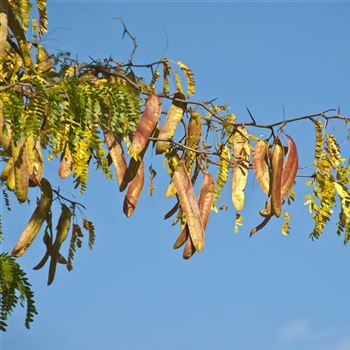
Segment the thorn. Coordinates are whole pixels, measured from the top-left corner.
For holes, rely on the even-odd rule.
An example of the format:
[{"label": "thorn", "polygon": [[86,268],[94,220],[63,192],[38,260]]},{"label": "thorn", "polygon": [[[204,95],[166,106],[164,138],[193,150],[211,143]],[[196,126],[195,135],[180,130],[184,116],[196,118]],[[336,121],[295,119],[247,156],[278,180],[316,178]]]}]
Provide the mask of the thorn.
[{"label": "thorn", "polygon": [[247,106],[246,107],[246,108],[252,121],[255,126],[256,122],[256,121],[252,114]]}]

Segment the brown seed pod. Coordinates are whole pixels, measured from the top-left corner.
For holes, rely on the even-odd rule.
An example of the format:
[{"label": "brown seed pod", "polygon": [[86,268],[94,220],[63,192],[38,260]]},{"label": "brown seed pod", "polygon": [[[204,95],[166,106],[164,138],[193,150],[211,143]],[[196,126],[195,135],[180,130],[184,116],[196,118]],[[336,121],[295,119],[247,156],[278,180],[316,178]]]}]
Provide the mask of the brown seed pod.
[{"label": "brown seed pod", "polygon": [[294,183],[297,172],[298,166],[298,155],[296,145],[293,139],[288,135],[286,135],[288,142],[288,150],[284,164],[282,174],[282,178],[281,183],[282,181],[281,192],[281,201],[283,202],[286,196],[292,187]]},{"label": "brown seed pod", "polygon": [[51,250],[51,257],[49,270],[48,283],[46,284],[50,285],[53,282],[55,274],[57,262],[58,262],[60,255],[59,251],[61,246],[66,239],[68,235],[71,223],[72,212],[67,206],[63,204],[61,214],[56,228],[57,232],[55,240]]},{"label": "brown seed pod", "polygon": [[29,247],[37,235],[50,210],[52,202],[52,191],[50,183],[44,178],[41,181],[40,185],[42,193],[36,208],[29,221],[16,244],[12,251],[12,255],[18,257],[22,256]]},{"label": "brown seed pod", "polygon": [[118,184],[120,188],[122,182],[125,175],[126,169],[127,167],[125,157],[121,143],[121,139],[119,135],[114,136],[111,134],[107,132],[104,133],[105,139],[105,141],[110,153],[111,158],[116,171]]},{"label": "brown seed pod", "polygon": [[[159,139],[166,140],[170,140],[174,135],[178,124],[182,118],[186,108],[186,104],[175,99],[179,99],[184,100],[185,96],[181,92],[177,92],[174,96],[173,102],[170,107],[163,125],[161,127],[158,136]],[[157,141],[156,148],[156,153],[159,154],[163,153],[167,151],[169,147],[169,142],[165,141]]]},{"label": "brown seed pod", "polygon": [[59,164],[58,174],[60,178],[65,179],[69,177],[71,173],[73,164],[73,158],[70,151],[68,144],[66,144],[66,146],[62,154],[61,153],[60,166]]},{"label": "brown seed pod", "polygon": [[12,151],[14,162],[15,188],[16,198],[17,196],[18,201],[22,203],[26,201],[28,194],[29,179],[28,164],[28,153],[25,140],[24,139],[16,145],[13,142]]},{"label": "brown seed pod", "polygon": [[178,198],[186,219],[192,241],[197,251],[199,252],[203,251],[204,247],[204,233],[203,224],[197,200],[196,199],[192,183],[190,178],[187,172],[184,162],[180,160],[180,162],[174,171],[172,175],[172,179],[177,192]]},{"label": "brown seed pod", "polygon": [[144,163],[142,159],[136,175],[134,179],[129,183],[127,191],[125,197],[123,207],[124,214],[128,217],[130,217],[133,213],[136,207],[136,205],[141,194],[143,188],[144,182]]},{"label": "brown seed pod", "polygon": [[235,159],[235,163],[232,170],[232,180],[231,185],[232,201],[234,206],[237,211],[241,211],[243,209],[244,205],[245,196],[244,192],[247,180],[248,173],[249,169],[250,151],[250,145],[248,139],[248,135],[246,130],[244,126],[241,126],[236,129],[238,130],[231,139],[231,141],[233,144],[233,152]]},{"label": "brown seed pod", "polygon": [[161,113],[162,103],[161,98],[158,96],[151,93],[148,97],[144,111],[140,120],[138,124],[134,135],[131,149],[130,153],[133,158],[137,159],[139,155],[144,149],[148,142],[156,126]]},{"label": "brown seed pod", "polygon": [[[192,149],[198,150],[201,137],[202,129],[202,119],[200,115],[195,111],[191,109],[191,116],[188,124],[187,131],[186,146]],[[196,154],[192,151],[187,150],[184,157],[187,170],[190,172],[192,168]]]},{"label": "brown seed pod", "polygon": [[273,149],[271,165],[272,165],[271,188],[271,210],[273,214],[279,217],[281,213],[282,199],[281,194],[282,178],[284,149],[280,140],[277,136],[274,143],[274,149]]},{"label": "brown seed pod", "polygon": [[268,151],[269,145],[266,140],[259,140],[255,146],[252,158],[252,164],[254,172],[260,186],[266,195],[269,195],[270,189],[270,172],[268,163],[267,158],[268,160]]},{"label": "brown seed pod", "polygon": [[186,261],[187,260],[192,257],[196,250],[193,243],[190,235],[188,235],[185,246],[183,252],[183,257]]},{"label": "brown seed pod", "polygon": [[8,190],[13,191],[15,190],[15,177],[14,166],[12,166],[9,171],[6,181],[6,183]]},{"label": "brown seed pod", "polygon": [[[202,218],[204,233],[207,226],[212,205],[214,200],[215,192],[215,181],[213,176],[207,172],[203,172],[203,181],[201,186],[199,199],[198,203],[201,215],[201,220]],[[187,234],[187,238],[183,253],[183,259],[189,259],[195,252],[195,248],[193,244],[192,240],[189,234]]]}]

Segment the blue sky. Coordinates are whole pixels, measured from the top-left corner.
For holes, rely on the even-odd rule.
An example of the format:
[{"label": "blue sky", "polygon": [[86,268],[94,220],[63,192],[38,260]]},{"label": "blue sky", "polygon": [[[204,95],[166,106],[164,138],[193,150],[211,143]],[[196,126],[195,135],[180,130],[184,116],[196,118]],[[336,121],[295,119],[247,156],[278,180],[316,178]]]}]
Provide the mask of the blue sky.
[{"label": "blue sky", "polygon": [[[12,350],[23,348],[40,350],[79,349],[164,350],[187,349],[254,350],[350,350],[349,264],[350,251],[335,234],[334,221],[329,224],[323,237],[314,243],[307,237],[312,229],[312,222],[301,202],[307,190],[300,179],[296,188],[297,202],[290,210],[293,217],[291,234],[286,238],[280,234],[281,221],[275,220],[251,240],[247,232],[259,221],[258,212],[264,200],[256,183],[250,178],[247,190],[247,204],[244,210],[245,225],[237,235],[232,232],[234,213],[232,208],[218,215],[212,213],[207,230],[206,250],[189,261],[182,261],[181,252],[171,249],[179,230],[161,219],[174,202],[162,198],[167,182],[161,162],[153,158],[153,165],[158,172],[155,195],[150,199],[146,187],[133,218],[127,220],[122,213],[123,198],[114,182],[106,182],[101,175],[92,171],[86,196],[82,200],[88,208],[87,216],[96,224],[96,244],[92,253],[85,245],[76,255],[72,273],[60,267],[53,286],[46,287],[47,267],[37,272],[30,270],[42,257],[44,246],[39,238],[21,261],[34,287],[39,313],[29,332],[23,327],[23,310],[16,310],[2,339],[3,349]],[[197,98],[207,100],[218,97],[220,102],[229,104],[240,121],[248,121],[245,106],[249,107],[258,121],[269,122],[282,120],[284,107],[286,118],[309,114],[340,106],[344,114],[350,114],[350,21],[350,4],[346,2],[187,2],[62,2],[49,0],[49,33],[44,42],[52,49],[68,49],[82,60],[89,56],[98,58],[111,55],[119,60],[127,59],[131,43],[121,39],[122,25],[111,18],[122,15],[129,29],[137,38],[139,46],[134,60],[138,63],[147,63],[158,59],[164,55],[174,60],[182,60],[194,70],[197,84]],[[4,215],[6,238],[2,249],[11,249],[33,210],[25,204]],[[310,162],[313,154],[313,129],[304,122],[286,128],[296,140],[302,164]],[[57,163],[47,166],[47,176],[57,180]],[[230,189],[226,187],[222,202],[230,204]],[[67,192],[71,186],[71,179],[59,184]],[[343,150],[349,154],[349,143],[342,142]],[[340,133],[339,124],[334,124],[334,132]]]}]

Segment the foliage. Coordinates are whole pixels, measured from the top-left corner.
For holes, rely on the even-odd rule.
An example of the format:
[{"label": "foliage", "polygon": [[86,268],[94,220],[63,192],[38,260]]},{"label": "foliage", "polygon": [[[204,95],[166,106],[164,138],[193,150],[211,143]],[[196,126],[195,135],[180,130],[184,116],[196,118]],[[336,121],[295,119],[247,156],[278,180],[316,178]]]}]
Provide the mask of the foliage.
[{"label": "foliage", "polygon": [[[315,225],[311,238],[320,238],[337,205],[341,205],[336,233],[347,243],[350,237],[350,163],[342,153],[335,135],[328,133],[327,124],[333,120],[348,124],[350,119],[331,110],[269,124],[258,124],[250,113],[252,122],[242,124],[234,114],[229,113],[227,106],[191,99],[195,92],[195,81],[193,71],[182,61],[174,62],[166,58],[143,65],[134,64],[132,58],[125,64],[112,58],[84,63],[72,59],[68,53],[49,54],[39,40],[47,28],[46,1],[36,0],[37,20],[30,20],[29,12],[31,5],[28,0],[6,0],[0,3],[0,153],[4,166],[1,176],[5,205],[10,208],[8,192],[13,192],[20,203],[26,202],[30,191],[40,190],[40,196],[33,214],[12,252],[17,257],[23,255],[42,230],[46,253],[34,269],[40,269],[50,260],[48,284],[53,282],[57,264],[64,264],[71,272],[75,251],[82,246],[83,228],[88,232],[88,245],[91,249],[95,240],[95,229],[93,223],[85,218],[82,204],[65,197],[44,178],[46,159],[59,159],[58,175],[63,179],[74,178],[75,187],[84,193],[92,164],[109,179],[114,178],[110,167],[113,163],[116,171],[119,189],[126,192],[123,209],[127,216],[133,215],[144,184],[144,157],[150,144],[154,144],[157,154],[163,154],[169,180],[166,198],[176,196],[176,204],[164,217],[175,216],[174,224],[180,222],[181,230],[173,248],[178,248],[184,244],[183,258],[187,259],[205,247],[204,234],[210,211],[218,211],[217,204],[231,176],[230,184],[233,204],[236,211],[235,233],[243,223],[242,209],[245,203],[245,188],[248,175],[253,172],[266,196],[266,205],[259,213],[263,221],[250,231],[251,235],[259,231],[274,217],[283,217],[282,234],[289,234],[291,217],[285,209],[294,199],[293,186],[298,176],[309,178],[310,193],[305,198]],[[1,272],[1,328],[6,329],[6,319],[18,302],[27,301],[26,327],[36,312],[29,283],[13,256],[4,253],[0,256]],[[298,153],[293,138],[284,131],[286,125],[302,121],[314,123],[316,137],[313,175],[300,175],[296,172],[304,168],[298,164]],[[265,129],[271,134],[265,141],[252,134],[255,129]],[[61,206],[61,215],[58,219],[52,217],[53,205]],[[70,241],[67,259],[62,252],[61,246],[66,239]],[[150,165],[151,179],[150,195],[154,190],[155,170]],[[202,182],[199,198],[195,194],[194,185],[200,178]],[[166,105],[170,105],[164,123],[160,121]],[[142,74],[138,77],[133,70],[142,68]],[[53,221],[58,221],[55,238]]]}]

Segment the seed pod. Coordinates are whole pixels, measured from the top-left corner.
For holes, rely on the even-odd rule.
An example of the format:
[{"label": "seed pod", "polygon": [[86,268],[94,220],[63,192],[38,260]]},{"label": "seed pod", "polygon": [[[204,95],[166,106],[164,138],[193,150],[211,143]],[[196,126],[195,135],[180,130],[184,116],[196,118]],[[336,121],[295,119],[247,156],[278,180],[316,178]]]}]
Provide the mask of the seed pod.
[{"label": "seed pod", "polygon": [[9,159],[6,164],[2,171],[1,176],[0,178],[2,182],[3,182],[7,181],[9,175],[14,165],[13,160],[13,158],[9,158]]},{"label": "seed pod", "polygon": [[0,134],[0,145],[5,151],[9,155],[11,155],[11,149],[12,131],[9,124],[6,121],[3,114],[3,102],[0,98],[0,125],[1,129]]},{"label": "seed pod", "polygon": [[144,182],[144,164],[143,160],[142,160],[137,172],[137,173],[134,179],[129,183],[126,195],[125,196],[123,207],[124,214],[128,217],[130,217],[133,213],[143,188]]},{"label": "seed pod", "polygon": [[143,158],[149,144],[149,140],[146,144],[145,148],[143,150],[139,155],[137,159],[133,158],[131,158],[123,177],[120,186],[120,191],[124,191],[129,183],[130,183],[134,180],[137,175],[142,162],[143,162]]},{"label": "seed pod", "polygon": [[[202,119],[200,115],[195,111],[191,109],[191,116],[188,125],[187,131],[186,146],[193,149],[197,150],[198,149],[202,131]],[[184,157],[186,165],[187,170],[190,171],[192,167],[195,157],[195,153],[191,151],[187,150],[185,153],[185,157]]]},{"label": "seed pod", "polygon": [[15,177],[14,166],[12,166],[9,171],[6,181],[6,183],[8,190],[13,191],[15,190]]},{"label": "seed pod", "polygon": [[185,224],[177,238],[174,244],[173,243],[173,248],[176,249],[180,248],[186,241],[189,236],[189,233],[187,224]]},{"label": "seed pod", "polygon": [[37,235],[50,210],[52,201],[52,191],[50,183],[45,179],[43,178],[40,185],[42,193],[36,208],[29,221],[12,251],[12,255],[18,257],[22,256],[29,247]]},{"label": "seed pod", "polygon": [[18,201],[22,203],[26,201],[28,193],[29,178],[28,167],[28,153],[26,143],[23,139],[17,146],[13,142],[12,151],[13,157],[15,161],[14,162],[15,187],[15,191]]},{"label": "seed pod", "polygon": [[273,215],[268,215],[270,216],[266,216],[261,223],[254,228],[250,231],[250,237],[263,228],[270,220],[272,216]]},{"label": "seed pod", "polygon": [[40,141],[39,139],[34,143],[27,142],[29,166],[28,165],[29,179],[29,186],[34,187],[40,184],[41,180],[43,176],[44,167],[44,163],[42,154],[41,149]]},{"label": "seed pod", "polygon": [[233,152],[235,159],[235,163],[233,167],[232,174],[232,181],[231,185],[232,197],[232,201],[234,206],[237,211],[241,211],[243,209],[245,197],[244,191],[246,185],[249,167],[250,153],[250,146],[249,142],[247,138],[247,132],[243,125],[237,129],[238,130],[231,139],[233,144]]},{"label": "seed pod", "polygon": [[[215,190],[215,181],[212,175],[206,172],[203,172],[203,181],[201,186],[199,199],[198,201],[204,232],[207,226],[212,205],[214,200]],[[191,238],[187,233],[187,239],[185,247],[184,246],[183,257],[184,259],[188,259],[194,254],[195,250]],[[188,228],[187,231],[188,233]]]},{"label": "seed pod", "polygon": [[183,258],[186,260],[192,257],[196,250],[193,243],[191,238],[189,234],[183,251]]},{"label": "seed pod", "polygon": [[[164,123],[161,128],[159,132],[158,138],[160,139],[169,140],[173,137],[178,124],[182,118],[186,108],[186,104],[182,102],[177,101],[176,99],[184,100],[185,96],[181,92],[177,92],[174,96],[174,100],[170,107],[168,112]],[[169,147],[169,142],[165,141],[158,141],[156,145],[156,153],[159,154],[163,153],[167,151]]]},{"label": "seed pod", "polygon": [[61,155],[61,158],[59,167],[58,174],[60,178],[65,179],[69,177],[71,173],[73,164],[73,160],[68,144],[67,144],[64,151]]},{"label": "seed pod", "polygon": [[274,143],[274,149],[273,149],[271,165],[272,165],[271,189],[271,209],[272,213],[279,217],[281,213],[282,198],[281,197],[282,176],[283,166],[283,157],[284,149],[280,140],[277,136]]},{"label": "seed pod", "polygon": [[60,217],[56,228],[57,232],[55,240],[51,250],[51,257],[49,270],[48,283],[46,284],[50,285],[53,282],[55,274],[56,268],[57,263],[60,255],[59,251],[61,246],[66,239],[68,235],[70,227],[72,214],[71,210],[65,205],[62,205],[62,209]]},{"label": "seed pod", "polygon": [[105,141],[110,153],[111,158],[116,171],[118,184],[120,188],[123,178],[124,178],[127,166],[123,150],[121,143],[121,139],[119,135],[114,136],[111,134],[105,131],[104,135],[105,137]]},{"label": "seed pod", "polygon": [[186,170],[184,162],[180,160],[180,162],[174,171],[172,175],[172,179],[177,192],[178,197],[180,204],[182,208],[189,228],[189,232],[196,250],[199,252],[203,251],[204,247],[204,232],[203,225],[197,200],[196,199],[192,183],[190,178]]},{"label": "seed pod", "polygon": [[137,159],[139,155],[144,149],[156,126],[161,113],[162,102],[159,96],[153,94],[149,94],[144,111],[140,120],[137,126],[133,140],[132,147],[130,153],[133,158]]},{"label": "seed pod", "polygon": [[269,195],[270,189],[270,173],[268,161],[267,162],[269,143],[265,140],[259,140],[256,145],[253,154],[252,160],[252,164],[254,172],[259,184],[266,195]]},{"label": "seed pod", "polygon": [[298,166],[298,155],[296,145],[293,139],[288,135],[286,135],[288,142],[288,150],[285,161],[283,167],[282,175],[281,196],[281,201],[283,202],[286,196],[292,187],[294,183],[297,172]]}]

